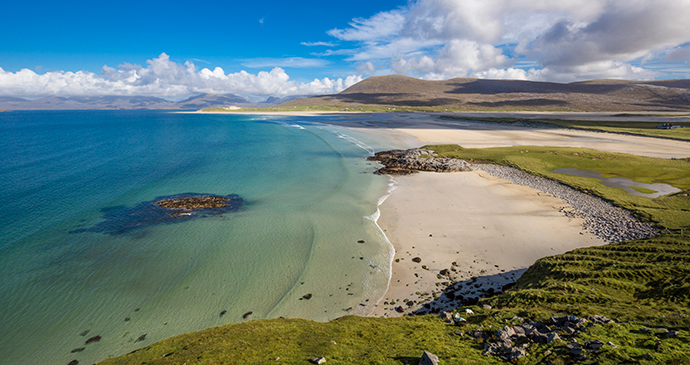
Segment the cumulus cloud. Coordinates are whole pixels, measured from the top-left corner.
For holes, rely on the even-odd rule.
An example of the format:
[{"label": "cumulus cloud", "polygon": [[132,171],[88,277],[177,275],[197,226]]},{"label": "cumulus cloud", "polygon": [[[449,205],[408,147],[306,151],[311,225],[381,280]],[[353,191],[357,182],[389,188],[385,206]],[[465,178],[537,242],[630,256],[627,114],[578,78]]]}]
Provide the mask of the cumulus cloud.
[{"label": "cumulus cloud", "polygon": [[158,57],[147,61],[146,66],[125,63],[116,68],[104,66],[101,75],[86,71],[71,72],[56,71],[39,74],[26,68],[16,72],[8,72],[0,68],[0,95],[24,97],[35,97],[56,95],[69,96],[120,95],[149,95],[178,100],[197,93],[239,94],[246,96],[267,96],[312,95],[337,93],[362,80],[361,76],[354,75],[336,79],[316,79],[307,83],[294,82],[282,68],[276,67],[269,71],[263,71],[253,74],[243,71],[227,74],[220,66],[213,69],[205,68],[198,70],[196,65],[190,61],[181,64],[170,60],[167,54],[163,53]]},{"label": "cumulus cloud", "polygon": [[[404,7],[376,14],[369,18],[357,18],[352,21],[349,28],[332,30],[327,33],[343,42],[355,42],[355,47],[349,49],[349,60],[359,62],[376,60],[389,62],[393,71],[431,79],[468,76],[481,77],[508,77],[555,80],[578,80],[590,77],[625,78],[646,78],[663,76],[663,67],[658,67],[666,58],[674,60],[687,60],[686,47],[690,40],[690,0],[580,0],[558,1],[524,0],[415,0]],[[523,69],[519,63],[535,63],[538,67]]]}]

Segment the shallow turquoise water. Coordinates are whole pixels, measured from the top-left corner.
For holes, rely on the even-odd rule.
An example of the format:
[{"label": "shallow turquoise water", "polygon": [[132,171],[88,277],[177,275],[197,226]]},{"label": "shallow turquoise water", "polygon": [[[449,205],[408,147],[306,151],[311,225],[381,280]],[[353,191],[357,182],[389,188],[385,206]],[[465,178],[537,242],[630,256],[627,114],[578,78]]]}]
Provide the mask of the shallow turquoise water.
[{"label": "shallow turquoise water", "polygon": [[[376,168],[364,158],[375,149],[391,148],[385,141],[373,141],[350,130],[318,124],[319,118],[182,114],[154,111],[0,112],[0,194],[4,213],[0,217],[0,351],[6,364],[65,364],[77,358],[84,365],[136,349],[173,335],[243,320],[243,313],[254,312],[247,320],[282,316],[327,320],[347,314],[365,313],[385,291],[389,275],[390,246],[371,218],[377,210],[377,199],[386,193],[388,179],[370,173]],[[172,224],[160,224],[116,234],[97,232],[69,233],[76,229],[92,227],[103,220],[103,209],[121,206],[133,207],[142,202],[177,193],[238,194],[246,203],[239,211]],[[100,335],[100,342],[84,345],[87,338]],[[308,300],[299,298],[306,294],[314,295]]]}]

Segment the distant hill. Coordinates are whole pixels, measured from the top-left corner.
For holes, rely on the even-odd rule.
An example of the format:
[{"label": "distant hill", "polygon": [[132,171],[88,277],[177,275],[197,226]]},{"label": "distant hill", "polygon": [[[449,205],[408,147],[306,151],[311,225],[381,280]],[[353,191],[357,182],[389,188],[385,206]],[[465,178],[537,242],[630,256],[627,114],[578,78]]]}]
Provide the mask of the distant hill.
[{"label": "distant hill", "polygon": [[0,96],[0,109],[9,110],[86,110],[109,109],[160,109],[183,110],[196,110],[204,108],[235,106],[246,108],[268,107],[294,99],[290,97],[281,99],[273,97],[262,103],[255,103],[234,94],[213,94],[203,93],[178,102],[172,102],[158,97],[142,96],[100,96],[86,97],[82,96],[64,97],[52,96],[34,100],[5,96]]},{"label": "distant hill", "polygon": [[565,84],[557,83],[510,80],[495,80],[460,78],[441,81],[423,80],[400,75],[389,75],[368,78],[335,95],[319,96],[290,101],[280,106],[325,106],[346,107],[381,106],[393,108],[404,107],[414,107],[435,109],[487,110],[565,111],[690,111],[690,80],[635,81],[617,80],[595,80]]}]

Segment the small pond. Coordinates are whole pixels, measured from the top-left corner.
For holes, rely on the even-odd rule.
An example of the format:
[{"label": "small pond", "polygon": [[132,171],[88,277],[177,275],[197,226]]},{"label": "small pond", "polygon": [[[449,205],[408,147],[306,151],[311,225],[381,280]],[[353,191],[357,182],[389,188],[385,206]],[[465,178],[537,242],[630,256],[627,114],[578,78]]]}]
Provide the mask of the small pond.
[{"label": "small pond", "polygon": [[[602,173],[595,171],[572,168],[560,168],[552,170],[553,172],[583,177],[598,179],[602,180],[602,184],[609,187],[623,189],[630,195],[644,197],[654,198],[665,195],[680,192],[681,190],[670,185],[661,183],[650,184],[635,182],[633,180],[623,177],[605,178]],[[654,193],[644,193],[636,190],[632,187],[635,187],[654,191]]]}]

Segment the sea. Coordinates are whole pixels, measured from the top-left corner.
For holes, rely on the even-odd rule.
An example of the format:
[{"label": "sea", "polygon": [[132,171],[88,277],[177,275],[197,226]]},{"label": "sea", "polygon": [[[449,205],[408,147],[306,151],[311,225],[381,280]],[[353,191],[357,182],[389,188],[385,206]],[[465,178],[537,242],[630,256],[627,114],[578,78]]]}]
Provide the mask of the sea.
[{"label": "sea", "polygon": [[[378,165],[365,159],[375,151],[397,147],[394,141],[326,123],[335,116],[298,117],[294,116],[184,113],[165,111],[14,111],[0,113],[0,352],[3,364],[90,364],[139,349],[168,337],[216,326],[264,318],[292,317],[326,321],[346,315],[366,315],[386,292],[393,250],[377,223],[379,204],[393,186],[387,177],[373,174]],[[241,203],[236,209],[219,214],[200,214],[175,220],[150,220],[145,216],[153,201],[180,194],[236,195]]]}]

